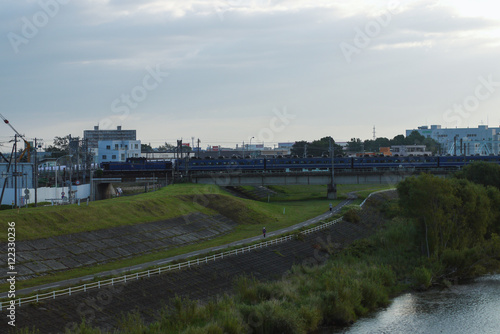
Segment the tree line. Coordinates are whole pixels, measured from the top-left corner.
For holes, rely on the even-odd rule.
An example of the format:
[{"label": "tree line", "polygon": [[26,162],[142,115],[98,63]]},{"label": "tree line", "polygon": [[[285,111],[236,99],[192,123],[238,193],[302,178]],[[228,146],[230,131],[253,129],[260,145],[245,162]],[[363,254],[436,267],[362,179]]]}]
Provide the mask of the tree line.
[{"label": "tree line", "polygon": [[438,153],[439,149],[439,143],[432,138],[428,138],[422,135],[418,131],[414,131],[406,137],[401,134],[396,136],[392,139],[390,139],[383,137],[376,138],[375,140],[368,140],[362,141],[358,138],[352,138],[347,144],[347,151],[352,153],[357,152],[379,152],[381,147],[387,147],[401,145],[425,145],[427,150],[434,154]]},{"label": "tree line", "polygon": [[418,229],[418,242],[421,246],[421,252],[429,261],[429,265],[439,278],[450,279],[466,279],[500,269],[500,166],[492,163],[479,162],[467,166],[452,178],[445,179],[427,174],[408,178],[398,184],[399,204],[404,213],[413,219]]},{"label": "tree line", "polygon": [[392,139],[381,137],[374,140],[368,140],[362,141],[358,138],[352,138],[347,144],[345,151],[342,146],[337,144],[330,136],[309,142],[303,140],[295,142],[291,150],[291,155],[296,155],[300,157],[329,155],[331,142],[333,142],[335,156],[344,155],[348,152],[350,153],[373,152],[380,152],[380,147],[387,147],[399,145],[425,145],[427,150],[435,154],[439,152],[439,143],[433,139],[425,137],[416,131],[414,131],[407,137],[401,134],[396,136]]}]

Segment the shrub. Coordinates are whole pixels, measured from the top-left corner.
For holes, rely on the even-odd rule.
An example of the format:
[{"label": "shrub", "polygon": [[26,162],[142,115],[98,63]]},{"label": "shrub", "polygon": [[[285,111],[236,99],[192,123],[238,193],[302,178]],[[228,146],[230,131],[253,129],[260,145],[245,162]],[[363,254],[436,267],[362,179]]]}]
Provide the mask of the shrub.
[{"label": "shrub", "polygon": [[416,288],[421,289],[426,289],[431,285],[432,281],[432,273],[426,268],[422,266],[421,267],[417,267],[413,272],[413,276]]},{"label": "shrub", "polygon": [[344,215],[344,219],[352,223],[358,223],[360,222],[359,209],[360,208],[355,208],[351,207]]},{"label": "shrub", "polygon": [[239,308],[248,325],[250,332],[258,334],[268,334],[281,333],[294,334],[305,333],[304,322],[297,315],[295,308],[282,301],[273,300],[254,305],[243,305]]}]

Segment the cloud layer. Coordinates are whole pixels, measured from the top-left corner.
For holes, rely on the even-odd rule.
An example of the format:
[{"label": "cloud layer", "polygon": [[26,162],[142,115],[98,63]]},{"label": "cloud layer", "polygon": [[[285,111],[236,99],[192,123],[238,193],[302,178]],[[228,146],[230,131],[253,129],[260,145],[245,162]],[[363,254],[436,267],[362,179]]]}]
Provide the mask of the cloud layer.
[{"label": "cloud layer", "polygon": [[[324,1],[276,0],[178,1],[58,0],[18,1],[11,0],[0,3],[1,67],[0,73],[2,112],[18,130],[29,138],[40,137],[50,144],[54,136],[82,136],[84,130],[97,125],[137,129],[139,139],[154,146],[180,138],[190,141],[191,137],[200,138],[204,144],[231,146],[251,139],[273,143],[292,140],[311,140],[330,135],[340,142],[355,137],[363,139],[371,138],[373,125],[377,127],[377,136],[391,137],[423,124],[440,124],[444,127],[474,127],[482,122],[499,127],[500,75],[498,65],[500,28],[499,19],[485,1],[476,2],[473,11],[466,2],[454,1]],[[493,91],[476,106],[471,105],[461,114],[453,108],[474,94],[480,78],[489,78]],[[267,130],[283,110],[294,118],[275,126],[271,137]],[[0,142],[8,140],[12,130],[4,126],[0,131]]]}]

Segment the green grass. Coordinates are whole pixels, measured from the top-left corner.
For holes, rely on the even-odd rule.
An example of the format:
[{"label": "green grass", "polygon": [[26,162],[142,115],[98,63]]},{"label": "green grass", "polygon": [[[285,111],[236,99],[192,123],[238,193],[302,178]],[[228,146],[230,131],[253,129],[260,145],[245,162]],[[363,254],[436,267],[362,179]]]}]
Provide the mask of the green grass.
[{"label": "green grass", "polygon": [[[284,201],[301,201],[322,200],[326,201],[327,187],[326,185],[310,185],[306,186],[298,185],[294,185],[290,186],[269,186],[269,188],[279,193],[271,198],[271,201],[277,202]],[[337,194],[339,198],[343,198],[347,197],[347,194],[353,192],[361,198],[366,198],[371,193],[376,191],[390,189],[394,187],[393,185],[357,185],[337,185]]]},{"label": "green grass", "polygon": [[[18,282],[18,289],[75,278],[134,265],[230,243],[239,240],[259,235],[263,225],[270,232],[299,223],[327,211],[329,203],[337,204],[342,198],[335,201],[325,199],[326,187],[316,186],[280,187],[279,192],[293,199],[268,203],[237,198],[229,195],[219,187],[187,184],[166,187],[155,192],[129,197],[124,197],[90,203],[90,205],[53,206],[16,210],[8,210],[0,212],[0,220],[5,224],[10,221],[16,221],[16,240],[41,238],[73,233],[160,220],[176,217],[193,212],[203,212],[207,214],[224,214],[238,223],[231,233],[214,239],[187,246],[86,268],[79,268]],[[341,197],[349,192],[363,189],[363,186],[339,186],[338,192]],[[0,233],[0,238],[6,239],[7,226]],[[383,187],[364,186],[374,191]],[[0,291],[7,289],[7,285],[0,285]]]},{"label": "green grass", "polygon": [[[416,231],[412,225],[405,221],[393,221],[370,238],[358,241],[346,250],[329,259],[324,266],[295,266],[285,278],[279,281],[260,282],[251,277],[239,277],[235,282],[235,295],[221,297],[203,304],[188,299],[176,298],[171,305],[162,309],[156,322],[147,324],[135,313],[125,315],[117,333],[273,333],[305,333],[314,332],[321,326],[349,324],[377,309],[388,305],[392,297],[407,289],[407,282],[412,274],[412,270],[418,263],[418,248],[414,242]],[[82,324],[80,332],[94,333],[92,329]]]},{"label": "green grass", "polygon": [[[205,194],[226,194],[220,188],[213,186],[204,186],[183,184],[166,187],[158,191],[130,197],[115,198],[108,200],[92,202],[88,205],[84,204],[80,205],[49,206],[16,210],[4,210],[0,212],[0,221],[6,226],[7,222],[15,221],[16,225],[16,240],[36,239],[68,234],[147,222],[157,221],[177,217],[195,212],[203,212],[209,214],[216,214],[213,210],[208,209],[199,204],[192,201],[187,201],[180,196],[188,195],[201,197]],[[0,232],[0,240],[6,240],[7,229],[3,228]]]}]

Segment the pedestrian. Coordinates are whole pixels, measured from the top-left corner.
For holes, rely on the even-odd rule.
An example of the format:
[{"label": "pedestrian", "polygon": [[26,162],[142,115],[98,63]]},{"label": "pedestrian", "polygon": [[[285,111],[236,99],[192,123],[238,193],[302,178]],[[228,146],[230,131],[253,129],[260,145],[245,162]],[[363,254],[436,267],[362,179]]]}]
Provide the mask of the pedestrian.
[{"label": "pedestrian", "polygon": [[331,212],[332,214],[333,208],[333,206],[331,202],[329,205],[330,214]]},{"label": "pedestrian", "polygon": [[266,228],[264,227],[262,231],[263,232],[263,236],[265,239],[266,235]]}]

